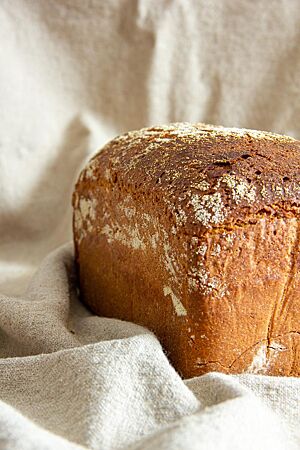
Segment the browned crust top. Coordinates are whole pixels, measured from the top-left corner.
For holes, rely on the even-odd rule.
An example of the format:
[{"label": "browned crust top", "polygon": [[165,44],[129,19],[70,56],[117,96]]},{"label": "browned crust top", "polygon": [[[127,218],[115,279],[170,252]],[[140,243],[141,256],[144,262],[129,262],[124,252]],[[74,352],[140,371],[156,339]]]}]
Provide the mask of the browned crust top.
[{"label": "browned crust top", "polygon": [[300,211],[300,142],[290,137],[254,130],[218,127],[204,124],[177,123],[164,126],[153,127],[127,133],[112,140],[91,160],[79,178],[79,184],[89,188],[95,184],[105,184],[125,190],[146,204],[149,198],[163,206],[175,219],[178,226],[190,226],[196,233],[200,230],[220,228],[253,221],[262,216],[298,216]]}]

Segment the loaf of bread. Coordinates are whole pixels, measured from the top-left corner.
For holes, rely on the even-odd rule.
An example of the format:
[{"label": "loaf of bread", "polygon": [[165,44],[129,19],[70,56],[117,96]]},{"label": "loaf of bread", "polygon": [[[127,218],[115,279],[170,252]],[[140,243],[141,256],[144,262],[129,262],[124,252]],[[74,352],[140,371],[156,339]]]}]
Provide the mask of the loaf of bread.
[{"label": "loaf of bread", "polygon": [[80,176],[73,195],[75,252],[82,300],[98,315],[131,321],[147,327],[157,335],[171,362],[183,377],[193,377],[212,370],[230,373],[255,373],[273,375],[300,376],[300,226],[300,142],[288,137],[260,131],[218,127],[201,124],[176,123],[127,133],[108,143],[89,163]]}]

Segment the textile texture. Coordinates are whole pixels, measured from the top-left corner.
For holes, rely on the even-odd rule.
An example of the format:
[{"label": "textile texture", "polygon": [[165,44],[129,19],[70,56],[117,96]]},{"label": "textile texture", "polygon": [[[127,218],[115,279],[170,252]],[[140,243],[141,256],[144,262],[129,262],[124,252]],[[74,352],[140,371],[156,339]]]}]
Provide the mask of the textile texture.
[{"label": "textile texture", "polygon": [[80,301],[74,264],[72,240],[71,195],[76,178],[84,164],[107,140],[125,131],[157,124],[180,121],[202,122],[275,131],[299,138],[300,104],[299,72],[300,68],[299,1],[295,0],[246,1],[138,0],[13,0],[1,0],[0,5],[0,385],[0,449],[106,449],[300,449],[300,379],[248,375],[231,376],[215,373],[183,381],[169,363],[156,337],[149,331],[137,325],[93,315]]}]

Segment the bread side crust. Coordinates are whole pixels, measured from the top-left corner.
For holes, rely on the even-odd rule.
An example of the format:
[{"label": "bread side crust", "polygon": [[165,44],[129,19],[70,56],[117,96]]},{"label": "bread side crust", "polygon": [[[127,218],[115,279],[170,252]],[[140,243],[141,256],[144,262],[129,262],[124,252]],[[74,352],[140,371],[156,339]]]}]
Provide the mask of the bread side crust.
[{"label": "bread side crust", "polygon": [[[179,236],[173,233],[170,227],[151,212],[145,213],[134,204],[129,196],[112,198],[111,193],[103,193],[98,197],[102,201],[84,199],[83,205],[92,205],[87,217],[90,222],[83,238],[76,234],[77,254],[82,298],[97,314],[132,321],[148,327],[157,334],[177,370],[185,377],[196,376],[212,369],[232,373],[248,372],[275,375],[299,375],[299,364],[294,364],[294,360],[298,357],[294,350],[299,340],[299,301],[300,295],[299,262],[295,255],[299,252],[298,219],[264,218],[254,224],[250,224],[230,230],[198,237],[189,235]],[[80,227],[75,233],[82,233]]]}]

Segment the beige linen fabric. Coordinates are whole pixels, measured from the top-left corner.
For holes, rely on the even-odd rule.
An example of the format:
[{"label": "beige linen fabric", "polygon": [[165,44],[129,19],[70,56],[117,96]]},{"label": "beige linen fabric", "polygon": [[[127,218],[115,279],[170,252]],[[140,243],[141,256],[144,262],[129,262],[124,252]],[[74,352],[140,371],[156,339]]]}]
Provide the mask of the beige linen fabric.
[{"label": "beige linen fabric", "polygon": [[126,130],[172,121],[202,121],[230,126],[247,127],[283,132],[299,138],[300,104],[299,71],[300,67],[299,0],[212,0],[208,1],[174,0],[0,0],[0,366],[0,448],[17,449],[97,448],[190,449],[256,449],[260,448],[287,449],[300,447],[299,380],[245,375],[236,378],[213,373],[184,383],[169,364],[156,338],[146,330],[135,325],[93,316],[78,300],[71,243],[61,247],[41,262],[48,253],[71,239],[71,215],[70,198],[76,176],[87,159],[110,138]]}]

